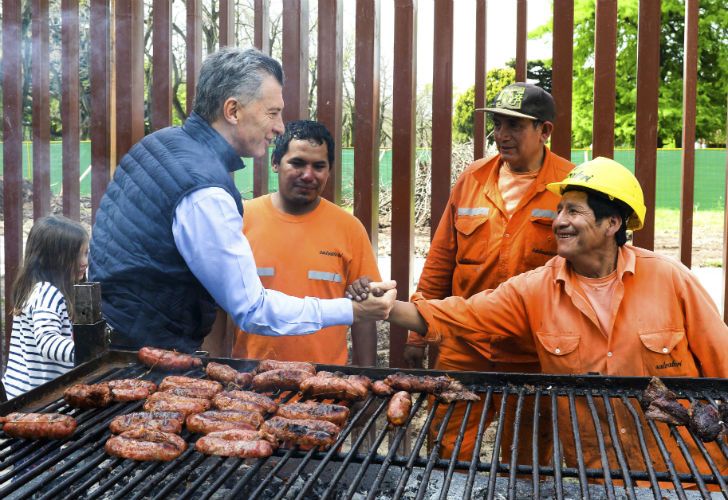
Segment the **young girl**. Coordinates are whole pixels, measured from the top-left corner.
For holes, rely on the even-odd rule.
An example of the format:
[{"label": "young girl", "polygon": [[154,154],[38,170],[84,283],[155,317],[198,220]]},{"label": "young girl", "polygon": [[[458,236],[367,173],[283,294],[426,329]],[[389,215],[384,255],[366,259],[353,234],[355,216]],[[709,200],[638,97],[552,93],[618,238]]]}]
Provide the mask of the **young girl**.
[{"label": "young girl", "polygon": [[13,398],[55,378],[73,368],[75,354],[72,330],[74,284],[84,279],[88,262],[89,236],[80,224],[61,216],[49,216],[39,219],[31,228],[26,245],[24,262],[15,282],[13,292],[13,327],[7,368],[2,380],[8,398]]}]

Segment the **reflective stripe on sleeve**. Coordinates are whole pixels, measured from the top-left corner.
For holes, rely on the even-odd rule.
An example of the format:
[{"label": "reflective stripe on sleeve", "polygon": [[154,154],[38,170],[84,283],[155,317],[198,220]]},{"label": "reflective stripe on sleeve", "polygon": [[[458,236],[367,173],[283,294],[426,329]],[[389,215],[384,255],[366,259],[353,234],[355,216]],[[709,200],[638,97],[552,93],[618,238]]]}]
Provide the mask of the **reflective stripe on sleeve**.
[{"label": "reflective stripe on sleeve", "polygon": [[533,209],[531,213],[531,216],[536,217],[555,219],[556,215],[556,212],[552,210],[542,209]]},{"label": "reflective stripe on sleeve", "polygon": [[489,215],[489,207],[458,207],[458,215],[460,216]]},{"label": "reflective stripe on sleeve", "polygon": [[340,274],[335,273],[319,271],[308,271],[308,279],[315,280],[321,280],[325,281],[338,282],[336,283],[342,282],[342,278]]},{"label": "reflective stripe on sleeve", "polygon": [[257,269],[257,273],[259,277],[267,277],[274,276],[275,274],[275,268],[271,267],[258,267]]}]

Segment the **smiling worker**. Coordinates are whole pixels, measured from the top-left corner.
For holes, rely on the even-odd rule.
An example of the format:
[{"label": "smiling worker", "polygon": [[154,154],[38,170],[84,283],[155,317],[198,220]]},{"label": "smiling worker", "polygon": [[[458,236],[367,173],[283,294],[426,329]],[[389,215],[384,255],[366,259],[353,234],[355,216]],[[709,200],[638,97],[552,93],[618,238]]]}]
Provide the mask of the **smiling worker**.
[{"label": "smiling worker", "polygon": [[[321,196],[334,164],[334,140],[324,125],[314,121],[301,120],[288,123],[283,134],[276,139],[271,161],[273,171],[278,175],[278,191],[245,203],[246,222],[244,232],[251,246],[257,265],[257,272],[264,286],[290,295],[302,297],[336,298],[344,296],[346,286],[364,275],[380,279],[376,260],[366,231],[358,219]],[[233,357],[257,359],[273,359],[343,365],[348,362],[347,326],[331,326],[308,336],[279,338],[237,331],[233,351]],[[376,323],[372,321],[352,323],[352,364],[371,367],[376,364]]]}]

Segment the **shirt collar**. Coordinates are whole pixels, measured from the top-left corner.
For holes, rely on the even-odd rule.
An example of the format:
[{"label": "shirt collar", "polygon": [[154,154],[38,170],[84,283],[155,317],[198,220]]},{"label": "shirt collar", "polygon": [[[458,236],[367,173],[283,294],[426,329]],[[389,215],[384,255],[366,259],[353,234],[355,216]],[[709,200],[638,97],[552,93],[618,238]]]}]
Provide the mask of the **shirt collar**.
[{"label": "shirt collar", "polygon": [[183,125],[182,129],[194,139],[210,148],[218,155],[229,172],[233,172],[244,168],[245,164],[229,143],[204,119],[199,115],[194,112],[192,112]]},{"label": "shirt collar", "polygon": [[[634,252],[625,245],[624,245],[618,248],[617,265],[617,276],[620,281],[623,281],[624,273],[629,273],[633,275],[635,271],[635,264],[636,260]],[[556,274],[555,281],[561,281],[567,285],[573,277],[573,270],[570,264],[564,259],[559,257],[556,263]]]}]

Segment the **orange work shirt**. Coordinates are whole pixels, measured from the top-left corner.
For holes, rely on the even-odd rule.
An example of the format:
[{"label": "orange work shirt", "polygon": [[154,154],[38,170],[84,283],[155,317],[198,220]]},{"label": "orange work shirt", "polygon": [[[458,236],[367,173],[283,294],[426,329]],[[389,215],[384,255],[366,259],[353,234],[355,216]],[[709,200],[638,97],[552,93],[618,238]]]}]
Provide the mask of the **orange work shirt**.
[{"label": "orange work shirt", "polygon": [[[483,357],[496,361],[524,361],[530,356],[514,357],[520,347],[527,353],[536,352],[544,373],[559,374],[584,374],[589,372],[617,376],[698,377],[728,377],[728,330],[710,297],[695,277],[680,263],[641,248],[622,246],[619,251],[612,309],[611,335],[605,334],[589,301],[576,290],[579,282],[569,264],[562,257],[555,257],[544,266],[510,279],[496,289],[479,293],[468,299],[453,297],[442,300],[426,300],[420,295],[414,298],[415,304],[428,325],[427,340],[436,342],[454,337],[466,342]],[[632,470],[645,470],[633,415],[619,400],[611,399],[622,448]],[[581,404],[577,409],[582,446],[588,468],[601,468],[598,440],[588,406]],[[566,460],[572,467],[577,465],[569,419],[561,418],[559,425]],[[681,472],[690,472],[679,449],[674,445],[666,425],[658,424],[676,466]],[[694,442],[684,428],[679,428],[700,470],[707,475],[709,470]],[[651,433],[644,432],[655,467],[665,468],[661,453]],[[728,461],[713,443],[705,443],[724,475],[728,472]],[[612,469],[619,469],[610,439],[609,429],[604,428],[603,433]],[[560,415],[569,415],[568,401],[560,401]],[[631,400],[642,421],[642,430],[646,428],[639,404]],[[607,421],[603,406],[597,405],[602,423]]]},{"label": "orange work shirt", "polygon": [[[325,299],[344,297],[346,285],[365,275],[377,281],[380,277],[375,257],[365,229],[358,219],[334,204],[322,198],[317,208],[305,215],[292,215],[281,212],[273,206],[270,194],[245,202],[245,219],[243,231],[251,245],[259,276],[264,287],[299,297],[311,296]],[[332,326],[310,335],[278,337],[251,334],[237,330],[232,356],[240,358],[271,359],[345,365],[348,357],[346,326]]]},{"label": "orange work shirt", "polygon": [[[503,162],[500,155],[474,162],[461,175],[453,188],[431,244],[416,291],[429,299],[441,299],[451,296],[469,297],[483,290],[494,288],[511,277],[544,264],[556,254],[556,242],[551,227],[560,198],[546,189],[546,184],[563,180],[574,165],[544,147],[545,153],[543,164],[537,176],[509,217],[499,190],[499,171]],[[467,343],[449,336],[441,341],[435,369],[456,370],[539,372],[535,352],[522,353],[519,363],[494,363],[484,359]],[[409,337],[414,344],[421,338],[412,332]]]}]

